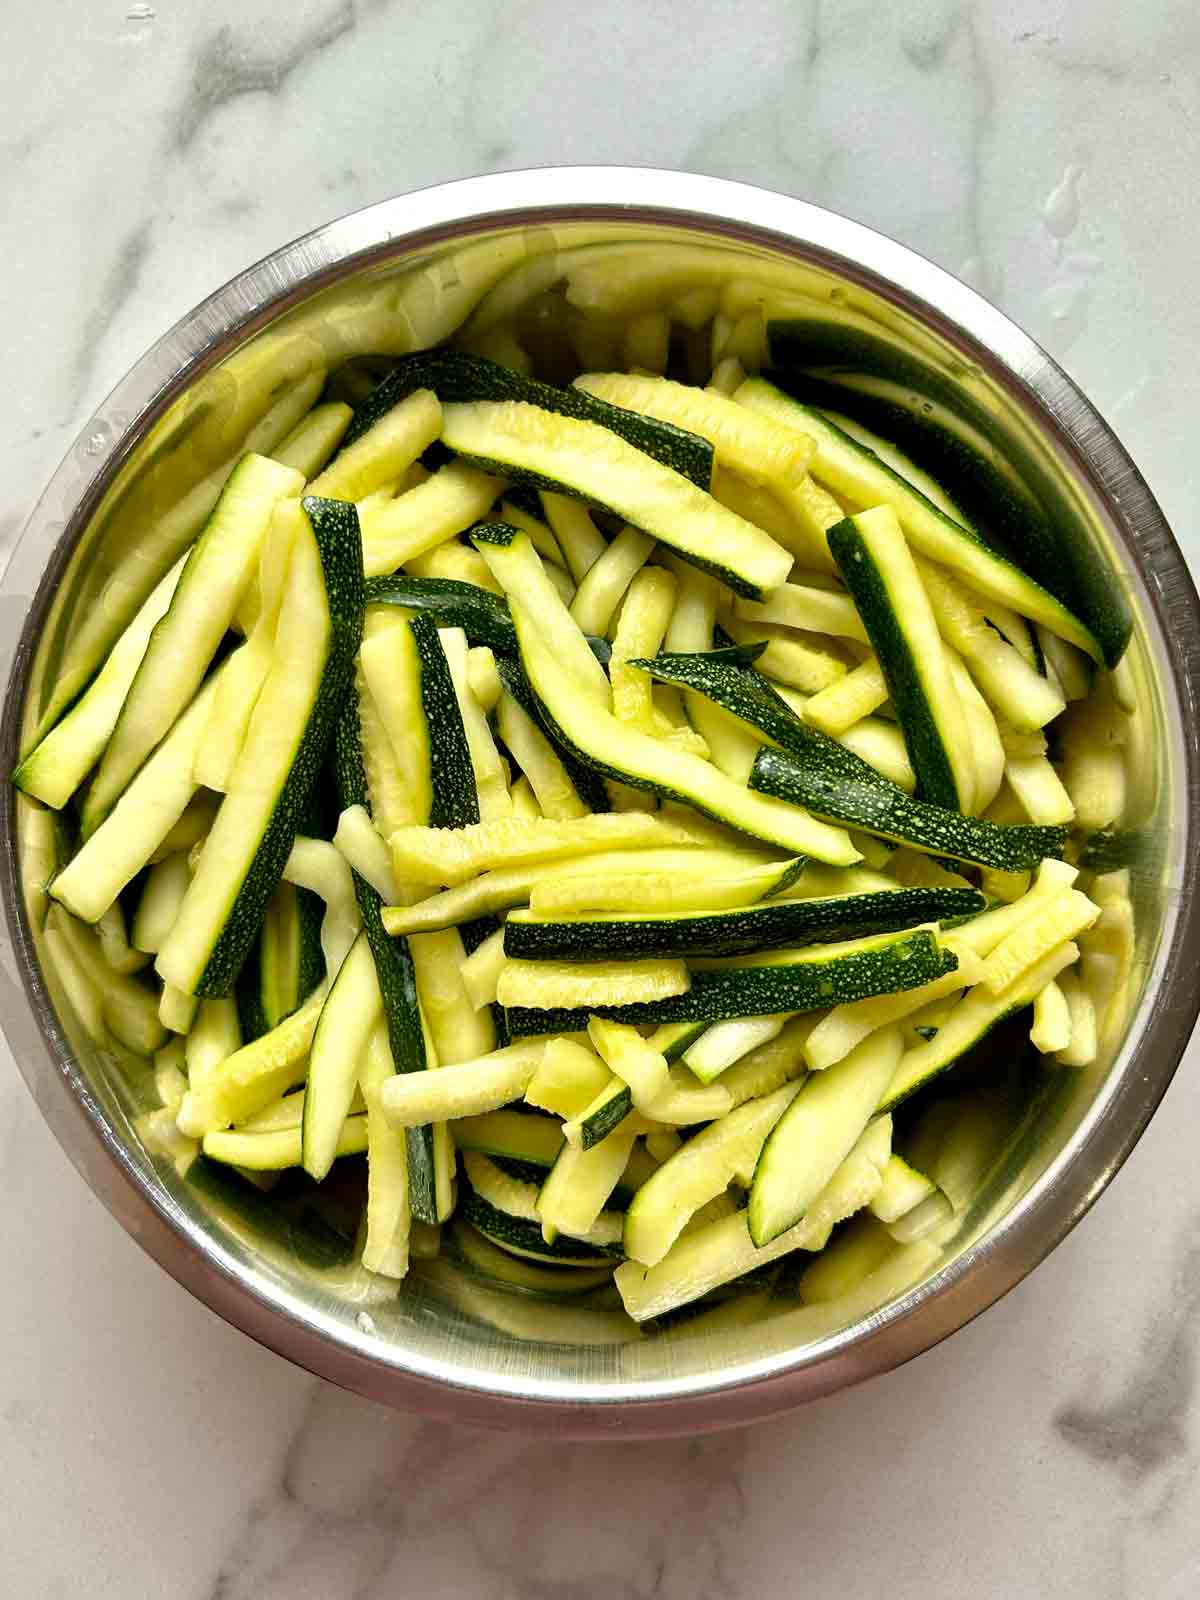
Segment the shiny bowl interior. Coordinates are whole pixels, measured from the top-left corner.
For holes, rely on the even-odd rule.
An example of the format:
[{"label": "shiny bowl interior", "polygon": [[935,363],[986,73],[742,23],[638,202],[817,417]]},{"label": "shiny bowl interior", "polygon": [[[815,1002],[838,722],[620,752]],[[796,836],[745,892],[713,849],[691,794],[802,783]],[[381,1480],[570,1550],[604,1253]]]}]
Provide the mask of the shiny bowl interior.
[{"label": "shiny bowl interior", "polygon": [[1001,1155],[951,1234],[911,1261],[884,1302],[779,1310],[615,1344],[606,1312],[550,1307],[503,1296],[472,1302],[442,1263],[418,1267],[399,1292],[368,1275],[303,1220],[177,1173],[142,1147],[132,1122],[153,1101],[145,1070],[92,1047],[40,953],[48,833],[3,786],[5,941],[3,1019],[17,1062],[57,1136],[110,1211],[169,1271],[233,1324],[311,1370],[380,1400],[441,1416],[578,1436],[677,1433],[750,1421],[893,1366],[957,1329],[1028,1272],[1084,1213],[1128,1154],[1169,1082],[1196,1015],[1198,996],[1184,957],[1195,945],[1198,600],[1178,550],[1147,488],[1104,421],[1044,353],[994,309],[929,263],[868,230],[803,203],[727,182],[639,170],[581,169],[506,175],[445,186],[359,212],[286,247],[217,291],[146,354],[90,421],[29,520],[0,590],[17,636],[0,732],[6,771],[37,723],[50,685],[120,597],[112,576],[190,490],[222,463],[284,384],[359,355],[396,354],[462,334],[481,340],[502,317],[585,261],[582,296],[601,316],[612,263],[642,280],[642,308],[734,284],[737,304],[784,309],[802,300],[901,353],[932,377],[941,402],[984,431],[993,454],[1055,522],[1111,563],[1136,617],[1131,657],[1139,707],[1131,735],[1129,827],[1142,842],[1132,874],[1138,941],[1136,992],[1121,1046],[1091,1068],[1030,1070],[1012,1107]]}]

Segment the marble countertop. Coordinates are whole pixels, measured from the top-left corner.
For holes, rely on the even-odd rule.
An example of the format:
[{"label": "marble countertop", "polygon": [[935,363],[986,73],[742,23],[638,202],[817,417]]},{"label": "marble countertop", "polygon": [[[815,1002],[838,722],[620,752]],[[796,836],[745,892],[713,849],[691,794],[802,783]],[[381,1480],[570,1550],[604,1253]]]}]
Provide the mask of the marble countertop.
[{"label": "marble countertop", "polygon": [[[440,179],[551,161],[646,162],[750,180],[828,205],[892,234],[979,286],[1059,357],[1121,431],[1194,561],[1200,560],[1199,363],[1200,20],[1190,0],[1004,0],[672,5],[656,0],[588,7],[525,0],[421,6],[409,0],[61,1],[5,13],[0,178],[9,239],[2,268],[10,383],[3,393],[1,539],[8,543],[97,400],[161,329],[250,259],[337,213]],[[1200,1204],[1189,1132],[1200,1123],[1200,1055],[1194,1045],[1148,1134],[1098,1207],[1034,1276],[957,1337],[891,1376],[770,1425],[693,1442],[572,1448],[424,1424],[348,1396],[261,1350],[189,1298],[108,1218],[55,1145],[5,1053],[0,1061],[0,1269],[10,1289],[0,1300],[0,1590],[16,1595],[348,1600],[401,1593],[514,1600],[854,1595],[1183,1599],[1200,1591],[1200,1414],[1194,1401],[1200,1305]]]}]

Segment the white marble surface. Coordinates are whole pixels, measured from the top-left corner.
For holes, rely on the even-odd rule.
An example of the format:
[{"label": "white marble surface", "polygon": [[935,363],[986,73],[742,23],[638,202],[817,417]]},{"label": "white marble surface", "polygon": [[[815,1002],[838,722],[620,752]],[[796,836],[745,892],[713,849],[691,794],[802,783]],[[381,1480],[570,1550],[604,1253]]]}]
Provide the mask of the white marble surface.
[{"label": "white marble surface", "polygon": [[[758,181],[826,204],[888,231],[978,284],[1050,346],[1118,426],[1197,559],[1199,364],[1200,21],[1193,0],[981,0],[700,5],[381,0],[58,1],[5,10],[0,136],[8,382],[3,392],[1,535],[8,540],[93,404],[159,330],[246,261],[334,214],[408,188],[490,169],[565,160],[651,162]],[[773,1425],[693,1443],[565,1448],[427,1425],[368,1406],[292,1369],[213,1318],[146,1259],[85,1190],[38,1117],[6,1054],[0,1065],[0,1270],[0,1541],[3,1594],[345,1600],[399,1593],[522,1600],[779,1595],[1180,1600],[1200,1592],[1200,1414],[1194,1398],[1200,1305],[1200,1212],[1193,1144],[1200,1108],[1195,1048],[1145,1139],[1110,1192],[1046,1266],[980,1321],[898,1374]]]}]

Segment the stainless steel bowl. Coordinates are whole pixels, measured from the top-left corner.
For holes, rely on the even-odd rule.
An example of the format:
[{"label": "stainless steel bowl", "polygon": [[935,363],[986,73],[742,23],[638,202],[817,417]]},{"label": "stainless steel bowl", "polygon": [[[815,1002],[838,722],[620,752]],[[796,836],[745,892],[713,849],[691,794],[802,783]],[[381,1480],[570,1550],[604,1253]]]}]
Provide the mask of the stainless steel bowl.
[{"label": "stainless steel bowl", "polygon": [[318,1374],[379,1400],[442,1417],[575,1437],[667,1435],[747,1423],[893,1367],[953,1332],[1005,1292],[1046,1255],[1096,1199],[1135,1144],[1174,1072],[1200,1003],[1192,969],[1200,922],[1196,895],[1200,605],[1179,551],[1152,496],[1114,434],[1061,370],[1003,315],[936,267],[870,230],[797,200],[722,181],[651,170],[587,168],[515,173],[450,184],[359,211],[288,245],[230,282],[183,319],[142,358],[89,422],[27,524],[2,584],[6,615],[25,618],[12,662],[0,733],[6,772],[79,635],[119,602],[110,570],[181,493],[219,465],[283,380],[357,352],[413,348],[451,335],[497,284],[543,287],[561,272],[563,250],[593,245],[589,275],[603,309],[606,262],[623,245],[652,265],[668,246],[705,246],[712,253],[672,285],[676,295],[705,281],[737,284],[768,299],[800,292],[874,324],[896,346],[919,355],[988,422],[993,447],[1119,574],[1137,618],[1132,658],[1139,700],[1131,809],[1144,846],[1135,871],[1139,990],[1120,1049],[1092,1069],[1046,1074],[972,1208],[919,1277],[881,1305],[823,1315],[796,1311],[743,1325],[611,1345],[580,1314],[467,1316],[436,1275],[418,1275],[397,1297],[352,1267],[313,1256],[310,1242],[189,1183],[144,1150],[131,1125],[141,1090],[136,1073],[90,1046],[39,956],[38,845],[7,784],[0,793],[7,937],[0,966],[4,1027],[31,1092],[76,1166],[123,1226],[179,1281],[243,1331]]}]

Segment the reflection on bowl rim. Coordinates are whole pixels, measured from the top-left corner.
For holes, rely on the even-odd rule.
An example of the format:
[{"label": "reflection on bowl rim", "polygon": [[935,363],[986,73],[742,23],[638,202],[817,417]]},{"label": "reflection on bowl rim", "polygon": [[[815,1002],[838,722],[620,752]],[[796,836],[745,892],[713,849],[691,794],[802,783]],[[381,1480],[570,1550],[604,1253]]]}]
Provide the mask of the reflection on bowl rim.
[{"label": "reflection on bowl rim", "polygon": [[[234,1325],[308,1369],[367,1395],[449,1420],[509,1426],[565,1437],[656,1436],[746,1423],[893,1367],[956,1330],[1013,1286],[1055,1246],[1092,1204],[1129,1154],[1170,1081],[1200,1006],[1185,977],[1188,947],[1200,940],[1200,902],[1193,892],[1200,865],[1187,852],[1200,784],[1200,730],[1189,712],[1200,680],[1200,601],[1162,514],[1120,442],[1059,367],[1026,335],[976,293],[901,245],[831,212],[750,186],[654,169],[586,167],[508,173],[442,185],[355,212],[283,247],[220,288],[150,348],[86,424],[80,438],[106,441],[95,459],[69,455],[51,481],[9,562],[5,594],[37,578],[37,591],[13,659],[1,734],[10,771],[23,696],[48,598],[104,489],[148,427],[187,385],[289,307],[342,276],[398,254],[497,229],[584,221],[676,227],[826,265],[893,301],[986,361],[989,375],[1037,414],[1123,548],[1140,617],[1151,626],[1174,770],[1180,892],[1170,902],[1139,1006],[1110,1072],[1068,1143],[1007,1214],[933,1277],[848,1329],[793,1351],[690,1377],[611,1387],[439,1367],[251,1278],[165,1195],[146,1185],[72,1063],[35,960],[17,875],[12,791],[3,784],[0,825],[9,840],[2,882],[9,932],[24,996],[0,966],[6,1024],[18,1063],[51,1128],[89,1184],[123,1225],[174,1277]],[[29,546],[51,536],[62,506],[67,529],[47,561]]]}]

